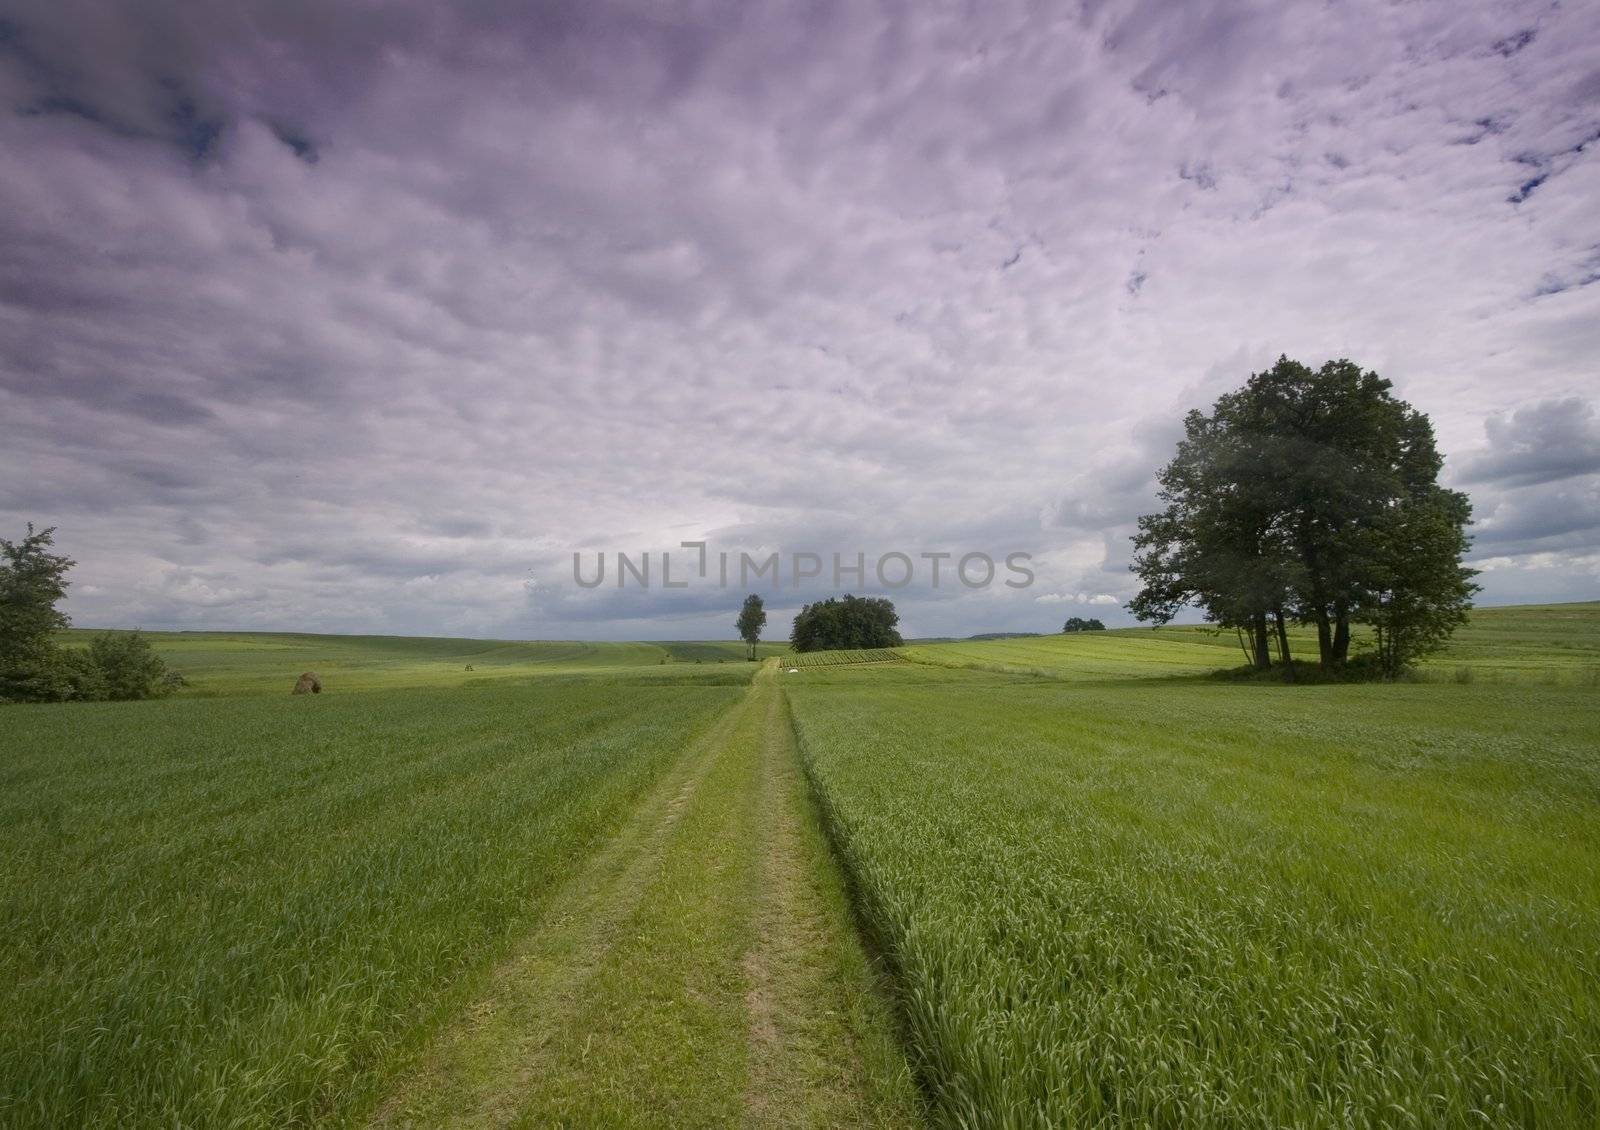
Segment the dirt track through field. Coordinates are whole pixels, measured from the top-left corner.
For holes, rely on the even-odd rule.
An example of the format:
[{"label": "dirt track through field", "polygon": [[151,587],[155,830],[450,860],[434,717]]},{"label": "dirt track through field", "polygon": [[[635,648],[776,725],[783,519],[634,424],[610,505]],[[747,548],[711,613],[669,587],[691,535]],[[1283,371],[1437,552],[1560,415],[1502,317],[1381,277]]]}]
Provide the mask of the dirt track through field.
[{"label": "dirt track through field", "polygon": [[423,1126],[672,1125],[816,1126],[916,1124],[916,1094],[893,1034],[891,1012],[854,934],[843,888],[805,789],[775,665],[767,663],[743,698],[658,782],[621,831],[566,882],[532,931],[493,974],[483,995],[441,1034],[378,1109],[374,1124]]}]

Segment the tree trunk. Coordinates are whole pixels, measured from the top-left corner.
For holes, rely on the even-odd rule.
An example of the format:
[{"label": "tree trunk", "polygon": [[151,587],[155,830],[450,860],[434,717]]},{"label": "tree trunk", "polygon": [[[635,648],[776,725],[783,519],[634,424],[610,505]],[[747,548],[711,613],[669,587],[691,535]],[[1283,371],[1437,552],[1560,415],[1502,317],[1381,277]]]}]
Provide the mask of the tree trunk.
[{"label": "tree trunk", "polygon": [[1318,606],[1316,613],[1319,649],[1319,663],[1322,669],[1327,670],[1333,666],[1333,651],[1331,627],[1328,615],[1323,607]]},{"label": "tree trunk", "polygon": [[1254,664],[1257,669],[1265,669],[1270,667],[1271,663],[1270,646],[1266,613],[1257,613],[1253,619]]},{"label": "tree trunk", "polygon": [[1291,654],[1288,641],[1285,617],[1282,609],[1278,607],[1275,611],[1276,628],[1281,660],[1285,667],[1285,677],[1287,682],[1295,682],[1295,677]]},{"label": "tree trunk", "polygon": [[1348,612],[1342,607],[1338,609],[1332,644],[1332,653],[1334,664],[1341,667],[1345,664],[1348,654],[1350,642],[1350,630]]}]

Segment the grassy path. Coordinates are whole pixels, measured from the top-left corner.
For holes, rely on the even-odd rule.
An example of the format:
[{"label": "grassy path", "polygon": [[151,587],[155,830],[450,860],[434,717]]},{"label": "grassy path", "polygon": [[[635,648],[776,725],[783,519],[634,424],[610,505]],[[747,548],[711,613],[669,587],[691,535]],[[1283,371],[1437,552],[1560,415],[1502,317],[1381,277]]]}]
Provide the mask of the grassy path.
[{"label": "grassy path", "polygon": [[664,779],[626,826],[554,899],[540,926],[494,974],[483,996],[438,1041],[376,1113],[376,1125],[542,1126],[555,1125],[912,1125],[918,1120],[914,1088],[893,1034],[891,1017],[852,929],[845,895],[801,778],[782,694],[769,663],[748,693]]}]

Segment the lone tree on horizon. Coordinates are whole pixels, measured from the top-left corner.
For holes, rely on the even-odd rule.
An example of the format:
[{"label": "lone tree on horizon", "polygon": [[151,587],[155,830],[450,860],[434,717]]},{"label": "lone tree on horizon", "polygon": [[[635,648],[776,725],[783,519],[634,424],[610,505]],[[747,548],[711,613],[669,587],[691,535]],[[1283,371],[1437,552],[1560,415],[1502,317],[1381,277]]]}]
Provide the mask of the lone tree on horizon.
[{"label": "lone tree on horizon", "polygon": [[749,659],[754,660],[761,632],[767,622],[767,618],[762,597],[757,594],[749,594],[744,601],[736,625],[741,637],[749,647]]},{"label": "lone tree on horizon", "polygon": [[1442,462],[1428,417],[1392,395],[1392,383],[1346,360],[1328,361],[1318,371],[1282,356],[1274,366],[1217,400],[1210,415],[1191,410],[1176,455],[1159,475],[1164,511],[1140,517],[1132,568],[1144,585],[1127,607],[1141,620],[1167,623],[1184,605],[1195,604],[1209,620],[1243,632],[1253,667],[1271,666],[1272,637],[1292,679],[1287,624],[1290,620],[1317,628],[1320,667],[1337,671],[1348,662],[1352,622],[1366,622],[1375,629],[1377,668],[1391,678],[1445,641],[1465,617],[1477,587],[1461,561],[1468,547],[1469,499],[1437,484]]},{"label": "lone tree on horizon", "polygon": [[1106,630],[1103,622],[1096,618],[1083,618],[1074,616],[1067,619],[1062,629],[1063,633],[1069,633],[1085,631],[1101,631]]}]

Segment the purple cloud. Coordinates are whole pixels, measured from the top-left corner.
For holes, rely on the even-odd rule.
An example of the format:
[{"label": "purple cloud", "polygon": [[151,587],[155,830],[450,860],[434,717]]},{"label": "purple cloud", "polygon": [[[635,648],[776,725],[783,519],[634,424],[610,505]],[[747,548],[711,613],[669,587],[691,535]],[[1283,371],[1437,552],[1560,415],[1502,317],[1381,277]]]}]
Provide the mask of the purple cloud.
[{"label": "purple cloud", "polygon": [[1052,629],[1068,600],[1129,596],[1125,537],[1182,417],[1277,356],[1350,356],[1391,376],[1437,425],[1508,565],[1486,574],[1488,600],[1593,590],[1596,550],[1580,531],[1592,498],[1578,479],[1537,503],[1511,494],[1587,457],[1550,405],[1593,395],[1600,287],[1593,287],[1600,16],[1585,6],[1417,4],[1086,3],[1048,16],[1032,5],[750,4],[389,4],[375,11],[305,3],[23,2],[0,23],[0,523],[50,522],[80,564],[69,608],[80,623],[611,637],[729,635],[738,595],[608,594],[560,587],[574,549],[669,549],[685,538],[788,550],[1029,550],[1041,563],[1031,592],[898,594],[911,633]]}]

